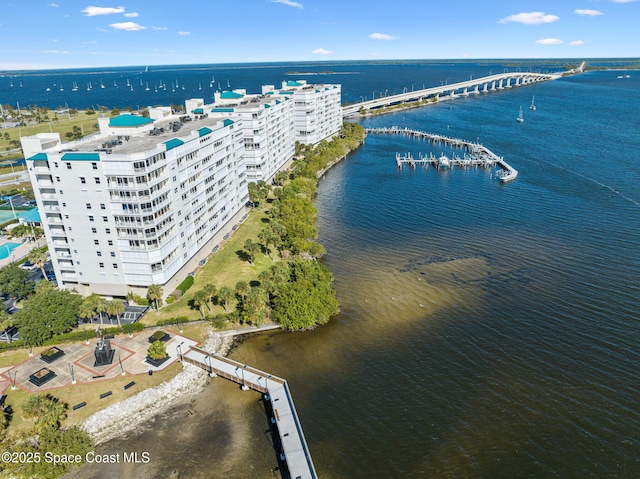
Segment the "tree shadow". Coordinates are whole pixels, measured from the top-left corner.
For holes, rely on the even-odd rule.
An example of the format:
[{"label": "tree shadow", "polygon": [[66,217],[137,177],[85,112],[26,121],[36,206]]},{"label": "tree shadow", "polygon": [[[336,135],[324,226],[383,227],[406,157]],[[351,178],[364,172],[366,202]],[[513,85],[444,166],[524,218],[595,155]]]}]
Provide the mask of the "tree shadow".
[{"label": "tree shadow", "polygon": [[250,257],[248,253],[246,251],[242,250],[238,250],[237,249],[236,254],[241,261],[250,262]]}]

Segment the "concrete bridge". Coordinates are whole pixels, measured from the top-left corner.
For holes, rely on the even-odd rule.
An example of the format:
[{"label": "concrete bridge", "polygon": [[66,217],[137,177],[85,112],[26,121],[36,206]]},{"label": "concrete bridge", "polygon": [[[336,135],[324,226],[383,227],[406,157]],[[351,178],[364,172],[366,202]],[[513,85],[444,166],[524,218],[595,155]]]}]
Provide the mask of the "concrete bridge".
[{"label": "concrete bridge", "polygon": [[370,110],[432,98],[441,99],[445,98],[450,99],[460,96],[465,96],[512,88],[560,78],[562,73],[549,74],[526,72],[509,72],[482,77],[466,81],[413,91],[408,91],[398,94],[379,98],[343,107],[343,117],[347,118],[358,114],[361,109]]}]

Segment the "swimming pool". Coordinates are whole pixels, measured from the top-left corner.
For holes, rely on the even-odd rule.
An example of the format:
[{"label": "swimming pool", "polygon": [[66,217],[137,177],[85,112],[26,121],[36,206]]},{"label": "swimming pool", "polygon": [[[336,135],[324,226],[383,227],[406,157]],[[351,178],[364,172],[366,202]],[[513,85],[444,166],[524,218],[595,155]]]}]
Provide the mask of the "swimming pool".
[{"label": "swimming pool", "polygon": [[12,253],[10,252],[22,243],[15,243],[10,242],[0,245],[0,261],[1,259],[5,259]]}]

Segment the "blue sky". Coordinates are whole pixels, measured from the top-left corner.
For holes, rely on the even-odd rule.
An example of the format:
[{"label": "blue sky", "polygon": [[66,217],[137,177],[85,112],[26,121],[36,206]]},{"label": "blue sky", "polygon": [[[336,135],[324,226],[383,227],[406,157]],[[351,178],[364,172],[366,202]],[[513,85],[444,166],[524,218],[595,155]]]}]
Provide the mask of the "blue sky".
[{"label": "blue sky", "polygon": [[547,1],[461,0],[428,1],[422,0],[339,0],[120,0],[99,2],[68,0],[43,1],[25,0],[0,1],[0,70],[108,66],[244,62],[357,60],[380,59],[551,58],[640,57],[640,0],[551,0]]}]

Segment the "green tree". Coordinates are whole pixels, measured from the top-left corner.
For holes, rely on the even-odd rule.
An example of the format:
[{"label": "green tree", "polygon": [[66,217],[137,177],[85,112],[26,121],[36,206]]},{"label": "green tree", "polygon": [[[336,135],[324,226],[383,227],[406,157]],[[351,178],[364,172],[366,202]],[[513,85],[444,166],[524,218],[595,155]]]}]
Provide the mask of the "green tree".
[{"label": "green tree", "polygon": [[233,296],[233,291],[230,287],[226,286],[222,286],[219,290],[217,295],[219,301],[223,307],[226,313],[228,310],[228,305]]},{"label": "green tree", "polygon": [[57,428],[66,417],[67,404],[60,401],[52,396],[43,394],[35,394],[27,397],[22,406],[22,413],[25,418],[33,419],[36,430],[41,430],[47,427],[52,427]]},{"label": "green tree", "polygon": [[148,349],[148,356],[153,360],[158,360],[162,359],[166,357],[166,347],[164,342],[159,340],[153,342]]},{"label": "green tree", "polygon": [[242,306],[242,315],[244,322],[256,325],[258,327],[262,325],[266,319],[267,313],[267,294],[261,287],[252,287]]},{"label": "green tree", "polygon": [[[79,308],[83,301],[81,296],[74,292],[67,290],[50,289],[44,286],[36,289],[35,294],[23,302],[22,308],[14,315],[21,337],[33,345],[39,345],[55,334],[61,334],[68,331],[77,325],[77,316]],[[46,282],[42,282],[45,286]]]},{"label": "green tree", "polygon": [[257,243],[253,242],[253,240],[249,238],[245,241],[244,246],[244,250],[246,253],[249,259],[250,264],[254,266],[254,262],[255,256],[260,249],[260,245]]},{"label": "green tree", "polygon": [[205,284],[202,290],[204,291],[207,296],[208,300],[208,308],[210,312],[212,309],[212,304],[213,300],[216,295],[217,291],[217,287],[212,283],[209,283]]},{"label": "green tree", "polygon": [[123,301],[119,299],[115,299],[108,301],[106,310],[107,314],[111,317],[115,316],[117,320],[119,326],[121,327],[120,315],[125,312],[125,306]]},{"label": "green tree", "polygon": [[95,302],[93,296],[88,296],[83,299],[78,310],[78,316],[83,319],[88,319],[92,320],[96,313],[95,306]]},{"label": "green tree", "polygon": [[201,314],[203,319],[205,318],[204,308],[207,304],[209,297],[206,291],[201,289],[194,294],[192,301],[194,306],[198,308]]},{"label": "green tree", "polygon": [[148,287],[147,297],[154,305],[157,312],[159,307],[162,303],[163,290],[160,284],[153,284]]},{"label": "green tree", "polygon": [[101,325],[104,325],[102,313],[107,313],[107,302],[105,298],[98,295],[94,293],[90,296],[93,298],[95,310],[99,315]]},{"label": "green tree", "polygon": [[241,280],[236,283],[235,288],[235,294],[242,300],[240,301],[244,301],[246,296],[249,292],[251,288],[250,285],[247,281]]},{"label": "green tree", "polygon": [[29,273],[19,267],[18,263],[11,263],[0,270],[0,290],[6,293],[10,296],[21,300],[31,294],[34,286],[33,281],[29,280]]}]

